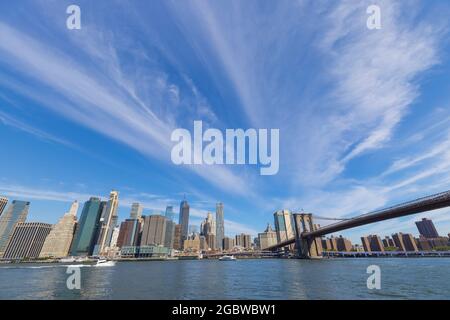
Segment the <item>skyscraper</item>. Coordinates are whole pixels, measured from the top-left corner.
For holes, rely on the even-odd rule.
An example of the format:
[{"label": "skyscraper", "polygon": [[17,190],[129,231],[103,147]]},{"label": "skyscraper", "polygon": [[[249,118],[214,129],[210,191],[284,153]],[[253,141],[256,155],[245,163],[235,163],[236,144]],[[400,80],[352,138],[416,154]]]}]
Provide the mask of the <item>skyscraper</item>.
[{"label": "skyscraper", "polygon": [[216,232],[215,230],[216,237],[216,248],[217,250],[221,250],[223,249],[224,229],[224,208],[223,203],[220,202],[216,204]]},{"label": "skyscraper", "polygon": [[19,223],[25,222],[29,209],[30,202],[21,201],[17,200],[13,200],[4,213],[0,217],[0,259],[4,253],[16,226]]},{"label": "skyscraper", "polygon": [[15,228],[4,254],[3,258],[8,259],[14,259],[35,258],[39,257],[42,248],[46,238],[51,231],[52,225],[44,223],[33,223],[18,223]]},{"label": "skyscraper", "polygon": [[142,215],[143,209],[142,205],[139,203],[133,203],[131,209],[130,215],[130,219],[140,219]]},{"label": "skyscraper", "polygon": [[436,238],[440,237],[432,221],[426,218],[423,218],[422,221],[417,221],[415,222],[417,227],[420,234],[426,238]]},{"label": "skyscraper", "polygon": [[190,209],[188,202],[184,199],[180,204],[179,223],[181,226],[181,243],[184,243],[184,240],[186,240],[188,236],[189,220],[189,207]]},{"label": "skyscraper", "polygon": [[183,243],[181,237],[181,226],[180,224],[176,224],[174,228],[174,234],[173,249],[178,250],[182,250],[183,248]]},{"label": "skyscraper", "polygon": [[289,210],[280,210],[274,213],[274,220],[277,237],[278,242],[280,242],[290,239],[294,237],[294,227],[293,218]]},{"label": "skyscraper", "polygon": [[0,197],[0,217],[7,204],[8,200],[8,198],[1,196]]},{"label": "skyscraper", "polygon": [[259,245],[260,249],[263,250],[273,245],[277,244],[277,235],[275,231],[271,228],[270,224],[268,224],[266,230],[262,233],[258,233]]},{"label": "skyscraper", "polygon": [[78,209],[79,203],[76,201],[72,203],[70,210],[53,226],[43,245],[39,257],[44,258],[48,257],[59,258],[66,257],[69,253],[70,247],[73,239],[76,222],[76,216]]},{"label": "skyscraper", "polygon": [[175,226],[176,225],[174,221],[166,217],[166,227],[165,234],[164,247],[171,249],[174,247]]},{"label": "skyscraper", "polygon": [[166,208],[165,215],[166,219],[169,219],[167,220],[173,221],[174,216],[173,207],[174,206],[168,206]]},{"label": "skyscraper", "polygon": [[92,255],[93,251],[96,241],[98,233],[99,227],[99,222],[104,206],[106,206],[106,203],[95,197],[91,197],[84,205],[83,208],[71,249],[71,255],[76,256],[85,256]]},{"label": "skyscraper", "polygon": [[212,214],[209,212],[208,211],[206,219],[201,223],[200,230],[200,235],[206,236],[209,234],[215,234],[216,230],[216,223],[213,218]]},{"label": "skyscraper", "polygon": [[100,223],[99,236],[96,245],[94,249],[94,255],[102,255],[106,253],[105,251],[106,247],[109,247],[112,238],[112,234],[114,229],[117,225],[118,213],[117,215],[118,201],[118,197],[119,195],[117,191],[114,190],[110,192],[110,196],[106,206],[103,211],[100,219]]},{"label": "skyscraper", "polygon": [[368,252],[376,251],[377,252],[385,252],[384,247],[380,237],[377,235],[370,235],[366,237],[361,237],[361,240],[365,251]]},{"label": "skyscraper", "polygon": [[144,222],[140,246],[164,246],[165,242],[166,222],[167,221],[165,217],[160,215],[153,215],[151,216],[147,216],[144,218]]},{"label": "skyscraper", "polygon": [[137,219],[128,219],[121,223],[120,228],[117,244],[117,246],[121,248],[125,246],[138,246],[139,237],[139,233],[141,229],[141,222]]}]

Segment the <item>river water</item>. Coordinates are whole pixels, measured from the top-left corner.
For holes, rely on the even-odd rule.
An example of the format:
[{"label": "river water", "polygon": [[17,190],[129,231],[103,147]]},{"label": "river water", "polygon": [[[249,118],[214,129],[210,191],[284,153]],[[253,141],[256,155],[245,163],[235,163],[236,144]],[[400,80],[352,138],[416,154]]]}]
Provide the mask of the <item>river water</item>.
[{"label": "river water", "polygon": [[[450,258],[359,258],[353,259],[343,258],[341,259],[324,259],[320,261],[289,259],[273,259],[225,261],[210,260],[182,261],[118,262],[114,267],[103,267],[85,266],[80,268],[81,288],[72,290],[67,289],[66,281],[70,275],[66,273],[68,267],[61,265],[0,265],[0,299],[450,299]],[[381,274],[381,289],[367,289],[368,276],[367,268],[372,265],[380,266]]]}]

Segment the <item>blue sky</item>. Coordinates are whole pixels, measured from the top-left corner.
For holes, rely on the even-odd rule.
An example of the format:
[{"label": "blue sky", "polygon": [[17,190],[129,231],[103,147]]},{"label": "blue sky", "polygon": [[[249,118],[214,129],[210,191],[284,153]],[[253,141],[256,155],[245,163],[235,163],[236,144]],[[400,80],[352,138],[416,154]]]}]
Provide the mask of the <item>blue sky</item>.
[{"label": "blue sky", "polygon": [[[220,200],[225,204],[226,233],[248,232],[255,235],[273,221],[273,212],[279,209],[303,210],[323,216],[338,217],[351,216],[418,197],[450,189],[450,55],[448,18],[450,7],[449,1],[374,1],[381,8],[382,30],[368,30],[366,9],[373,1],[119,1],[24,1],[0,4],[0,130],[1,152],[0,195],[33,201],[28,220],[55,223],[75,199],[83,202],[93,195],[106,197],[112,188],[120,191],[120,218],[128,218],[131,202],[138,201],[144,204],[147,214],[163,211],[167,204],[177,208],[185,193],[192,209],[191,224],[198,224]],[[194,120],[202,120],[205,126],[222,130],[229,128],[280,128],[280,170],[276,176],[261,176],[256,166],[175,166],[170,159],[170,133],[176,128],[192,129]],[[422,217],[432,217],[442,235],[450,232],[450,208],[384,222],[343,232],[355,242],[361,235],[372,233],[387,235],[397,231],[417,233],[414,222]],[[82,30],[68,30],[66,9],[72,3],[81,7]]]}]

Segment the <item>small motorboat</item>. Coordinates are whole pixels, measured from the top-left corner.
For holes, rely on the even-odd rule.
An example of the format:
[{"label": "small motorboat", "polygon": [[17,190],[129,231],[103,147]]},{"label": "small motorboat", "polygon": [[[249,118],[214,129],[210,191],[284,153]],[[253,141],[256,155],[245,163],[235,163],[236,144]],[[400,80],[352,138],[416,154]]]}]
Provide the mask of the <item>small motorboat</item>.
[{"label": "small motorboat", "polygon": [[115,266],[116,262],[114,261],[109,261],[105,259],[99,259],[98,261],[97,259],[97,263],[93,266],[100,267],[110,267]]},{"label": "small motorboat", "polygon": [[235,261],[236,259],[233,255],[229,256],[226,255],[221,257],[218,259],[221,261]]}]

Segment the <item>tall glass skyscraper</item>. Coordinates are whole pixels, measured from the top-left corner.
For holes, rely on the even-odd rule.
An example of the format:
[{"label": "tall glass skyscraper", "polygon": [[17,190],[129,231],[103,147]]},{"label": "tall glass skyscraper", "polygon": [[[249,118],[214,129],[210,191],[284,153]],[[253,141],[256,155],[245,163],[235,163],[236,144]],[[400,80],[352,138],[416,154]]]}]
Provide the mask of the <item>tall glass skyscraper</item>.
[{"label": "tall glass skyscraper", "polygon": [[131,209],[130,215],[130,219],[139,219],[142,217],[143,207],[140,203],[133,203]]},{"label": "tall glass skyscraper", "polygon": [[168,206],[166,207],[165,216],[168,220],[173,221],[174,214],[173,210],[173,206]]},{"label": "tall glass skyscraper", "polygon": [[223,203],[220,202],[216,204],[216,249],[222,250],[223,249],[224,229],[224,208]]},{"label": "tall glass skyscraper", "polygon": [[100,219],[103,209],[107,202],[102,202],[99,198],[93,197],[84,204],[83,208],[77,229],[72,245],[71,251],[71,255],[76,256],[87,256],[92,254],[97,238],[99,227]]},{"label": "tall glass skyscraper", "polygon": [[180,204],[179,223],[181,226],[181,243],[182,243],[188,238],[189,226],[189,210],[190,208],[188,202],[184,199]]},{"label": "tall glass skyscraper", "polygon": [[30,202],[20,201],[14,199],[7,209],[0,217],[0,258],[4,256],[5,251],[17,224],[25,222],[29,209]]}]

